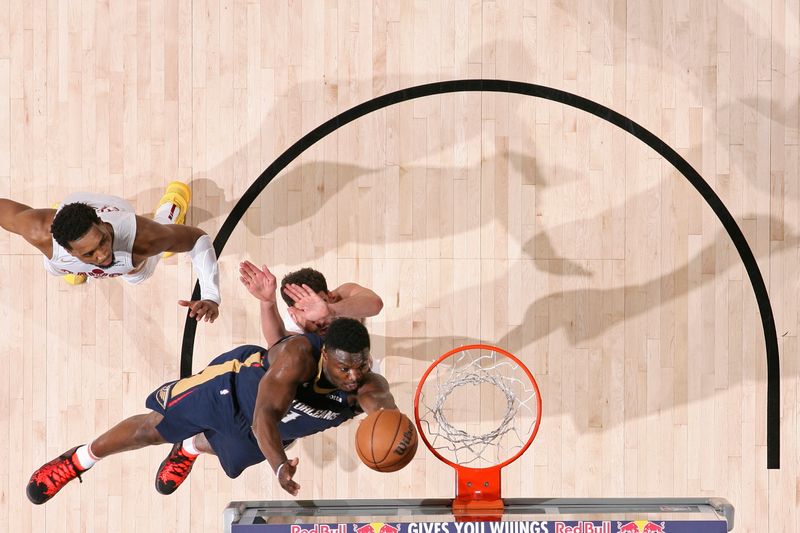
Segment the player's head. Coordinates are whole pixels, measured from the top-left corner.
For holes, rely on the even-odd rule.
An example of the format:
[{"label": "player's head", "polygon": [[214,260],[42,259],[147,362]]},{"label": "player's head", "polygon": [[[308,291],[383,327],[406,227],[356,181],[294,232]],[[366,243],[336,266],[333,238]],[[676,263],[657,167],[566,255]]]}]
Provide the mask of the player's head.
[{"label": "player's head", "polygon": [[360,321],[350,318],[338,318],[330,324],[322,351],[323,370],[327,379],[340,390],[354,392],[362,385],[366,376],[370,371],[372,361],[370,354],[370,339],[366,328]]},{"label": "player's head", "polygon": [[113,233],[101,220],[94,209],[85,203],[76,202],[64,205],[57,213],[54,218],[50,230],[56,242],[69,252],[73,256],[82,262],[104,268],[111,266],[114,261],[112,246],[113,242]]},{"label": "player's head", "polygon": [[330,296],[324,275],[318,271],[311,268],[304,268],[297,271],[289,273],[282,279],[280,293],[288,307],[288,313],[297,326],[307,333],[316,333],[323,337],[327,334],[327,330],[333,317],[327,317],[316,320],[309,320],[304,312],[295,307],[295,302],[284,290],[287,285],[291,284],[300,286],[305,285],[316,293],[326,302],[330,302]]},{"label": "player's head", "polygon": [[302,286],[304,284],[308,286],[325,300],[327,301],[329,297],[327,283],[323,274],[316,270],[311,268],[304,268],[288,274],[282,279],[280,293],[287,306],[291,308],[296,302],[283,291],[285,286],[291,284]]}]

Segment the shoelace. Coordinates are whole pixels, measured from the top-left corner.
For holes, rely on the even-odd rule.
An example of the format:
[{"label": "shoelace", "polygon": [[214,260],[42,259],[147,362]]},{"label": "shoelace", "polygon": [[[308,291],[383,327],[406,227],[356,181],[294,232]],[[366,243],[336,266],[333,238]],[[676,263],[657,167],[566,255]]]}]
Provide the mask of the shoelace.
[{"label": "shoelace", "polygon": [[179,450],[174,457],[169,457],[169,466],[163,470],[160,474],[161,479],[165,481],[172,481],[168,476],[176,474],[183,477],[189,470],[194,461],[193,459],[186,456]]},{"label": "shoelace", "polygon": [[66,483],[75,477],[82,483],[80,472],[77,470],[69,459],[66,459],[52,466],[48,469],[43,469],[38,477],[37,482],[43,478],[50,480],[52,486],[57,487]]}]

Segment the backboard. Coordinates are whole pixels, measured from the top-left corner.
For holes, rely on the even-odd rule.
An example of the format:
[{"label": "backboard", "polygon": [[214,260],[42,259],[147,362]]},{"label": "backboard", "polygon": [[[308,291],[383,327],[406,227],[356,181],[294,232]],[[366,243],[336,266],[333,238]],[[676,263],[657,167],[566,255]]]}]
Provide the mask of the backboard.
[{"label": "backboard", "polygon": [[467,516],[454,517],[452,509],[453,499],[339,500],[316,500],[231,502],[224,512],[224,533],[690,533],[724,533],[734,528],[734,509],[726,500],[719,498],[621,498],[599,499],[554,498],[548,499],[506,498],[501,521],[485,521],[479,516],[474,522]]}]

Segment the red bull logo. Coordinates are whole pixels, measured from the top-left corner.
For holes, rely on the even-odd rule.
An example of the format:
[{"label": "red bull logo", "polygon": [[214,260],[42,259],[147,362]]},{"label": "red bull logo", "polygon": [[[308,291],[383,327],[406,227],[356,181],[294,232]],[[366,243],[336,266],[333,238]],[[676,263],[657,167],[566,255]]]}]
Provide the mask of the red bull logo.
[{"label": "red bull logo", "polygon": [[578,522],[574,525],[569,525],[562,522],[555,522],[555,533],[611,533],[611,521],[604,521],[596,524],[589,521],[581,521],[583,522]]},{"label": "red bull logo", "polygon": [[638,520],[624,523],[617,521],[617,533],[666,533],[665,522],[660,522],[660,524],[646,520]]},{"label": "red bull logo", "polygon": [[316,524],[309,527],[305,527],[298,525],[290,525],[290,533],[347,533],[347,524],[336,524],[332,526],[325,524]]},{"label": "red bull logo", "polygon": [[[354,525],[354,533],[399,533],[399,529],[396,527],[389,524],[377,522],[373,522],[360,526]],[[331,533],[337,533],[336,531]]]}]

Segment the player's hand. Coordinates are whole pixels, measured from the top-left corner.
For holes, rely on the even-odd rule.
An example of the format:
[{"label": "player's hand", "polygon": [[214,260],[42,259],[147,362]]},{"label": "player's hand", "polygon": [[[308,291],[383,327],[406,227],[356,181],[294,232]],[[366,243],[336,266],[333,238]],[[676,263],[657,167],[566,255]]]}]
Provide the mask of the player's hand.
[{"label": "player's hand", "polygon": [[249,261],[245,260],[239,264],[240,281],[254,297],[262,301],[276,303],[276,292],[277,284],[275,276],[269,270],[266,264],[261,270]]},{"label": "player's hand", "polygon": [[306,320],[312,321],[316,322],[328,318],[333,318],[333,314],[328,303],[317,293],[307,285],[287,284],[283,289],[284,293],[295,302],[294,307],[302,313]]},{"label": "player's hand", "polygon": [[190,301],[184,300],[179,300],[178,305],[189,308],[189,316],[196,319],[198,321],[202,320],[213,323],[219,314],[219,307],[217,303],[210,300],[194,300]]},{"label": "player's hand", "polygon": [[292,495],[296,496],[301,486],[292,479],[296,472],[296,468],[299,461],[298,457],[293,459],[289,460],[280,467],[278,473],[278,480],[282,488]]}]

